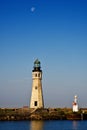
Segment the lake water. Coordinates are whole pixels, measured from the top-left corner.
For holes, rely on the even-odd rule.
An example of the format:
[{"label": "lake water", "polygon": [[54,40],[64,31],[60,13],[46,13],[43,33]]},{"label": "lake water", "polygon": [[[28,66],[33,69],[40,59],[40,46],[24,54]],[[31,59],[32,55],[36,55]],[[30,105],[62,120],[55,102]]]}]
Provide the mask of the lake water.
[{"label": "lake water", "polygon": [[87,121],[63,121],[55,120],[57,121],[52,120],[50,121],[0,121],[0,130],[87,130]]}]

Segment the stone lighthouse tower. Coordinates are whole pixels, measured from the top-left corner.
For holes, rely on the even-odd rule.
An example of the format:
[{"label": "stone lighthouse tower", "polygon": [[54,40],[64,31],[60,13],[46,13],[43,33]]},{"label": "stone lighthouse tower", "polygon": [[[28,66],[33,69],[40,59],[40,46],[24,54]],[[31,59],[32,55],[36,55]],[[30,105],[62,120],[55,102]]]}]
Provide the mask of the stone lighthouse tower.
[{"label": "stone lighthouse tower", "polygon": [[43,96],[42,87],[42,72],[40,64],[40,62],[37,58],[34,63],[34,67],[32,71],[32,90],[31,95],[30,108],[43,108],[44,106]]}]

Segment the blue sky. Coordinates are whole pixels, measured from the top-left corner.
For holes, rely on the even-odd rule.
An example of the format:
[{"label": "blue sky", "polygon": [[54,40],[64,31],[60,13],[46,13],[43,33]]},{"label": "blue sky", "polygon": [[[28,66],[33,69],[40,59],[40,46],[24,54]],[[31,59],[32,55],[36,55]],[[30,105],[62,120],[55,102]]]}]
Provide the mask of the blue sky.
[{"label": "blue sky", "polygon": [[87,107],[87,48],[87,1],[85,0],[41,0],[0,0],[0,107],[21,107],[25,105],[29,105],[32,83],[32,75],[33,63],[36,58],[40,59],[43,72],[43,81],[42,79],[43,87],[43,91],[44,97],[45,107],[71,107],[74,95],[76,94],[78,95],[79,105],[81,107]]}]

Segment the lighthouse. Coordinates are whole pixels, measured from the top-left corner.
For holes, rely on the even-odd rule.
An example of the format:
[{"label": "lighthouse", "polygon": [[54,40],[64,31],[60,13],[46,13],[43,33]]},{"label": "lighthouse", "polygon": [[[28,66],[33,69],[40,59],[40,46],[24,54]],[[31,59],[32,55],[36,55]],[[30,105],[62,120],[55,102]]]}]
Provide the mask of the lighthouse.
[{"label": "lighthouse", "polygon": [[34,66],[32,72],[32,88],[31,97],[30,104],[30,108],[44,108],[43,92],[42,89],[42,75],[41,64],[39,60],[37,58],[34,62]]},{"label": "lighthouse", "polygon": [[75,95],[74,98],[73,105],[72,103],[73,107],[73,112],[78,112],[79,111],[77,99],[77,95]]}]

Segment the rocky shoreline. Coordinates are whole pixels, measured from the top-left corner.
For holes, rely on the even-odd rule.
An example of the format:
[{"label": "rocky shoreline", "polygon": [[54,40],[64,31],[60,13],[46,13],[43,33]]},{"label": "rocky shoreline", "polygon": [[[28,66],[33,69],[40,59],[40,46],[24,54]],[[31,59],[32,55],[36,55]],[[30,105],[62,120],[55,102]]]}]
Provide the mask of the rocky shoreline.
[{"label": "rocky shoreline", "polygon": [[72,112],[72,109],[68,108],[48,108],[40,109],[42,108],[34,109],[28,109],[20,108],[18,109],[0,109],[0,121],[12,121],[27,120],[87,120],[87,114],[86,110],[85,113],[83,110],[79,110],[79,112],[75,113]]}]

